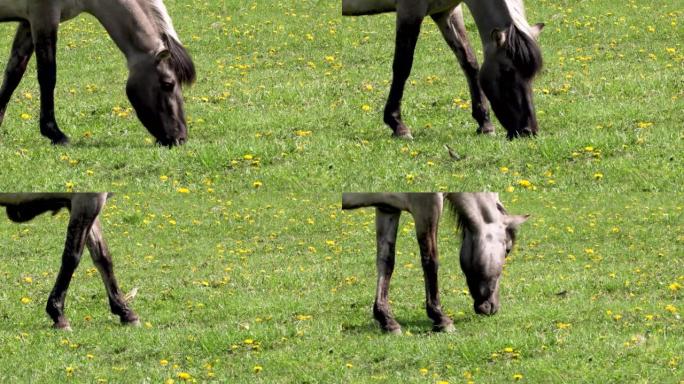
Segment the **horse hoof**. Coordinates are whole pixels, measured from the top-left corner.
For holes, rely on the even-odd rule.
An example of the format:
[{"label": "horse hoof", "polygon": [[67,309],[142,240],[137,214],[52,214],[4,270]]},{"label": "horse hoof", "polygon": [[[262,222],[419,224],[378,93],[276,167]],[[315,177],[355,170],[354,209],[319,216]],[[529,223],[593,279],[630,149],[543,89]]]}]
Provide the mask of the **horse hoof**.
[{"label": "horse hoof", "polygon": [[136,320],[122,322],[123,325],[133,327],[140,327],[142,324],[139,319],[134,319]]},{"label": "horse hoof", "polygon": [[387,329],[384,330],[384,331],[389,334],[394,335],[401,335],[402,333],[402,331],[400,327],[397,328]]},{"label": "horse hoof", "polygon": [[413,137],[410,131],[404,131],[402,132],[397,132],[393,133],[392,137],[400,139],[411,140],[413,140]]},{"label": "horse hoof", "polygon": [[495,134],[495,129],[493,125],[491,123],[487,122],[478,128],[476,132],[483,135],[494,136]]},{"label": "horse hoof", "polygon": [[434,325],[433,330],[435,332],[452,333],[456,331],[455,327],[452,323],[449,323],[445,324]]},{"label": "horse hoof", "polygon": [[72,332],[73,331],[69,323],[55,323],[53,326],[53,328],[64,331],[68,332]]},{"label": "horse hoof", "polygon": [[59,138],[51,140],[52,145],[59,146],[64,146],[68,145],[70,141],[68,137],[64,136]]}]

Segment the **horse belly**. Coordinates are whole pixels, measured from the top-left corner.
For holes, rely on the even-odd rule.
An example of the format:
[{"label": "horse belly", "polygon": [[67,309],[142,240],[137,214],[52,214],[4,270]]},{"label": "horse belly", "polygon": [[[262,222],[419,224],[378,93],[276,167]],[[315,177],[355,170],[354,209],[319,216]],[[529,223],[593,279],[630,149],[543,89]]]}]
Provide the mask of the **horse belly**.
[{"label": "horse belly", "polygon": [[461,0],[434,0],[429,2],[428,7],[428,14],[430,15],[446,11],[452,9],[458,5],[463,1]]},{"label": "horse belly", "polygon": [[28,15],[28,7],[26,1],[8,0],[0,0],[0,20],[5,20],[26,19]]},{"label": "horse belly", "polygon": [[342,16],[368,15],[387,12],[392,12],[396,10],[396,0],[342,0]]}]

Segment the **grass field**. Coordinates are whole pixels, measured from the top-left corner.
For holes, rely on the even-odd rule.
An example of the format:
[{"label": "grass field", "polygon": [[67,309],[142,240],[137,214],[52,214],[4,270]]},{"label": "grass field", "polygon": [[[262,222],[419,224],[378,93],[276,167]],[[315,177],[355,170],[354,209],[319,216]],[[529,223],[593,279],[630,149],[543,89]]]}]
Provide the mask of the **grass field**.
[{"label": "grass field", "polygon": [[608,198],[595,194],[506,194],[501,196],[510,212],[533,214],[521,231],[519,243],[507,262],[502,284],[502,310],[492,318],[475,316],[457,260],[459,241],[449,216],[443,218],[440,239],[442,266],[440,273],[444,308],[455,318],[455,334],[434,334],[423,309],[422,275],[410,217],[403,217],[392,296],[394,313],[405,328],[402,337],[382,334],[372,320],[370,308],[375,285],[373,209],[341,212],[338,193],[321,196],[294,194],[260,196],[188,198],[179,194],[116,194],[105,209],[103,224],[123,290],[140,289],[133,306],[145,324],[139,328],[122,328],[108,312],[103,288],[90,260],[83,259],[66,301],[74,332],[53,331],[43,308],[57,270],[67,215],[44,216],[25,226],[0,220],[0,320],[0,376],[3,382],[242,382],[287,383],[345,382],[488,383],[514,382],[679,383],[684,381],[684,332],[682,320],[684,207],[679,196],[664,194],[622,194]]},{"label": "grass field", "polygon": [[[272,191],[298,191],[306,187],[330,190],[502,190],[507,188],[570,191],[681,191],[684,147],[684,45],[684,14],[678,1],[658,0],[647,3],[588,0],[580,2],[527,1],[529,21],[544,21],[547,25],[541,40],[546,66],[534,85],[541,132],[537,139],[508,142],[501,132],[495,137],[478,137],[469,110],[466,82],[434,25],[425,23],[416,56],[416,63],[404,101],[404,115],[416,138],[413,142],[392,140],[380,117],[389,85],[394,27],[394,15],[342,19],[338,1],[210,1],[190,3],[170,0],[166,1],[179,33],[196,60],[199,77],[197,84],[185,92],[190,126],[189,145],[171,151],[156,147],[131,110],[123,89],[127,74],[123,57],[94,18],[85,15],[62,25],[58,56],[57,117],[62,129],[74,140],[69,148],[54,148],[38,134],[39,94],[33,65],[12,101],[0,132],[0,160],[3,164],[0,190],[115,190],[174,191],[182,187],[194,192],[210,189],[234,192],[259,188]],[[7,22],[0,27],[0,66],[6,62],[14,26]],[[465,160],[453,162],[442,145],[450,144]],[[479,47],[478,35],[471,33],[472,41]],[[476,29],[467,15],[470,31]]]}]

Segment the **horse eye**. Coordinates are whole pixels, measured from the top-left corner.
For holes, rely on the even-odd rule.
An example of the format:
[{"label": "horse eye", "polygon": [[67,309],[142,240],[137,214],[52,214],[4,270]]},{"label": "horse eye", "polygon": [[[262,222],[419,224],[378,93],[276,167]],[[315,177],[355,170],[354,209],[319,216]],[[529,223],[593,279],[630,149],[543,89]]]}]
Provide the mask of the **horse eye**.
[{"label": "horse eye", "polygon": [[161,87],[163,91],[165,91],[169,92],[173,90],[175,85],[173,82],[167,81],[162,81],[161,83]]}]

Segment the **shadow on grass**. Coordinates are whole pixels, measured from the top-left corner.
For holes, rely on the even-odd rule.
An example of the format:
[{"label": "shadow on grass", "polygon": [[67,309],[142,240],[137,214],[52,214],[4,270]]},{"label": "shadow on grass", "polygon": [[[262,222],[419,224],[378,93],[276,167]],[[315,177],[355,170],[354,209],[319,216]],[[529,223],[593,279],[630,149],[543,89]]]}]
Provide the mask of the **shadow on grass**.
[{"label": "shadow on grass", "polygon": [[[433,331],[433,324],[431,320],[426,317],[425,319],[413,318],[415,319],[405,320],[400,318],[396,318],[400,325],[401,325],[404,336],[408,330],[413,335],[447,334],[445,333]],[[368,321],[358,324],[342,324],[343,334],[351,335],[372,334],[388,334],[383,332],[377,322],[372,319],[368,319]],[[474,315],[472,316],[464,316],[454,320],[454,325],[456,328],[456,334],[458,333],[459,327],[465,326],[479,319]]]}]

